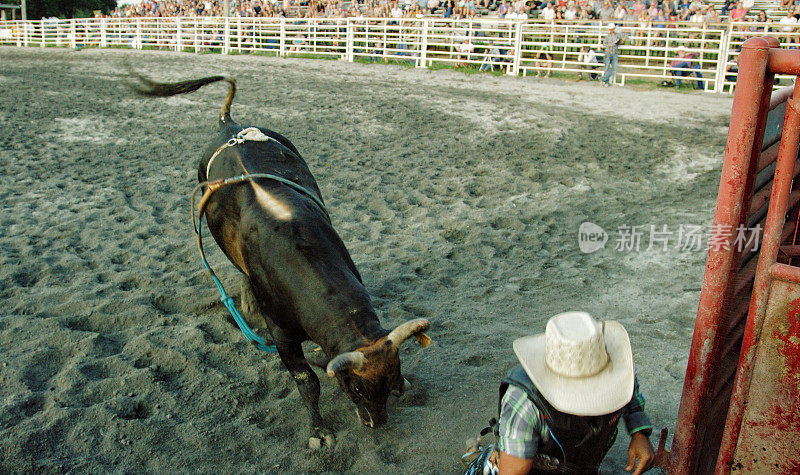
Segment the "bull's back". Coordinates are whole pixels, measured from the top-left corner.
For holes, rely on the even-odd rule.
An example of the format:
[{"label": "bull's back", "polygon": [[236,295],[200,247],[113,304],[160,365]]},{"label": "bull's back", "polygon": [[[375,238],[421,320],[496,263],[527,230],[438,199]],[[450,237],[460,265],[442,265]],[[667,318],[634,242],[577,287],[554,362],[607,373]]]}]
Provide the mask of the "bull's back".
[{"label": "bull's back", "polygon": [[369,297],[346,247],[331,225],[315,206],[314,202],[299,202],[288,195],[273,189],[276,199],[286,199],[291,205],[293,213],[290,219],[282,220],[271,211],[258,203],[258,199],[254,197],[250,207],[242,212],[239,228],[242,255],[257,297],[275,323],[282,327],[291,327],[308,332],[315,322],[329,320],[331,316],[346,313],[349,309],[370,306]]}]

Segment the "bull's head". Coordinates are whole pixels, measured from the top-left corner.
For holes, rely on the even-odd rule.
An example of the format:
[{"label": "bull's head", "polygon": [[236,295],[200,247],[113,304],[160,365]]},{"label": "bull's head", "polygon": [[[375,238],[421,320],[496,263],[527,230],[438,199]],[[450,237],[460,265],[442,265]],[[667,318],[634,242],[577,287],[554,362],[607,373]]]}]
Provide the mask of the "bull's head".
[{"label": "bull's head", "polygon": [[429,321],[422,319],[417,319],[405,323],[397,327],[386,336],[369,345],[354,351],[343,353],[331,359],[327,366],[327,374],[332,377],[336,377],[344,391],[357,407],[358,416],[365,425],[374,427],[385,423],[387,418],[386,402],[390,394],[402,395],[406,383],[400,372],[399,348],[405,340],[413,335],[421,346],[426,347],[430,344],[430,338],[423,332],[429,328]]}]

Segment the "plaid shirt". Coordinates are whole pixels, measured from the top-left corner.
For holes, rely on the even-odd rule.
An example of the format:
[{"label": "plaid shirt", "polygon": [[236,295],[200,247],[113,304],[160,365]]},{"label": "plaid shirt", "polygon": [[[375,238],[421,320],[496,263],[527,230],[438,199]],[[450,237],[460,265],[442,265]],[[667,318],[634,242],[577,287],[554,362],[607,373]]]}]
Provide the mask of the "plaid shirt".
[{"label": "plaid shirt", "polygon": [[607,54],[618,54],[619,45],[624,42],[629,35],[625,33],[615,33],[613,34],[609,34],[605,37],[603,41],[604,51]]},{"label": "plaid shirt", "polygon": [[[548,442],[550,438],[550,431],[539,411],[529,399],[523,390],[513,385],[509,385],[502,400],[499,427],[498,449],[507,454],[520,458],[532,459],[537,452],[539,441]],[[652,432],[652,426],[648,417],[644,411],[645,401],[639,390],[638,380],[635,376],[632,400],[623,409],[622,416],[628,433],[644,432],[648,437]]]}]

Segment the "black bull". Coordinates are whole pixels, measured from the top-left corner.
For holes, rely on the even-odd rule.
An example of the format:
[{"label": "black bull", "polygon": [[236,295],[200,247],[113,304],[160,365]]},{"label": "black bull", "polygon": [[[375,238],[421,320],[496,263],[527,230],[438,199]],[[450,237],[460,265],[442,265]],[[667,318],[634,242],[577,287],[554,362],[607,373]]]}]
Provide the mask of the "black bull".
[{"label": "black bull", "polygon": [[[261,178],[254,179],[221,188],[208,198],[205,208],[208,226],[215,240],[235,267],[244,274],[243,299],[247,307],[247,320],[268,329],[282,361],[293,377],[311,414],[311,442],[331,441],[324,428],[318,405],[320,391],[319,380],[309,365],[301,347],[302,341],[311,340],[320,346],[326,357],[313,363],[325,367],[328,375],[337,379],[342,389],[355,404],[361,421],[371,427],[386,422],[386,402],[390,393],[402,394],[405,380],[401,375],[398,347],[412,335],[425,347],[429,341],[424,332],[430,324],[423,318],[407,322],[390,332],[382,328],[360,276],[342,241],[331,225],[324,210],[307,195],[278,181]],[[199,164],[198,178],[201,183],[245,174],[268,173],[290,180],[321,198],[318,186],[302,156],[288,139],[270,130],[258,128],[269,140],[247,141],[225,148],[225,143],[244,129],[231,120],[230,109],[236,89],[234,80],[223,76],[174,83],[157,83],[142,77],[132,87],[138,94],[163,97],[190,92],[210,83],[227,80],[230,87],[220,113],[219,133],[209,146]]]}]

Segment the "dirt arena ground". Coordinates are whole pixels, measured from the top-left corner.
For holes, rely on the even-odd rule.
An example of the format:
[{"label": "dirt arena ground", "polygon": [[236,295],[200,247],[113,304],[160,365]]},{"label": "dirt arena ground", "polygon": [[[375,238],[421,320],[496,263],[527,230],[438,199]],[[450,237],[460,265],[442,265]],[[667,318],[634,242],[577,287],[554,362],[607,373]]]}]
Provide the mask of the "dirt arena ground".
[{"label": "dirt arena ground", "polygon": [[[107,50],[78,51],[0,48],[0,427],[0,471],[318,471],[455,473],[465,444],[495,414],[498,383],[516,361],[510,344],[518,336],[541,332],[548,317],[575,308],[624,323],[630,334],[647,407],[656,426],[674,427],[705,259],[704,251],[681,251],[676,245],[648,250],[649,226],[711,225],[731,104],[730,97],[625,88],[602,89],[596,83],[499,77],[330,61]],[[210,86],[190,95],[163,100],[133,97],[120,80],[124,59],[156,79],[176,80],[219,73],[234,74],[240,87],[232,112],[237,122],[266,126],[291,138],[315,173],[335,225],[359,268],[386,328],[415,317],[429,318],[434,345],[425,350],[409,342],[401,352],[404,373],[415,387],[391,408],[389,425],[377,430],[359,426],[349,399],[322,374],[322,414],[336,430],[337,446],[319,451],[307,449],[307,416],[295,387],[277,357],[258,354],[232,324],[201,264],[187,212],[198,159],[214,129],[225,86]],[[610,233],[605,249],[586,255],[578,248],[578,227],[589,220]],[[645,226],[640,251],[615,250],[616,230],[625,225]],[[238,275],[212,243],[210,260],[231,292],[238,295]],[[622,433],[602,468],[610,473],[624,470],[628,437]]]}]

